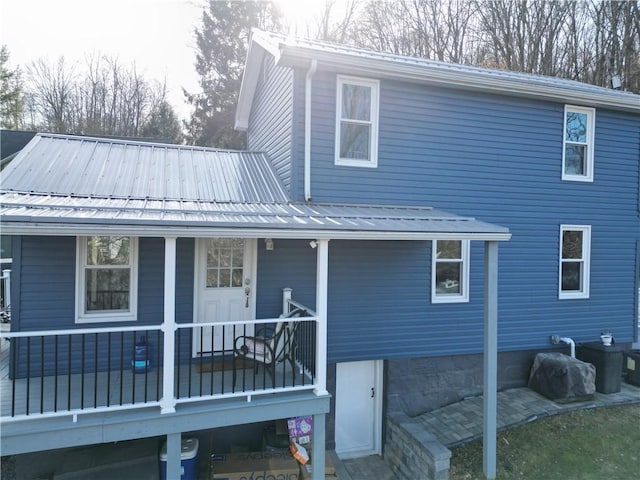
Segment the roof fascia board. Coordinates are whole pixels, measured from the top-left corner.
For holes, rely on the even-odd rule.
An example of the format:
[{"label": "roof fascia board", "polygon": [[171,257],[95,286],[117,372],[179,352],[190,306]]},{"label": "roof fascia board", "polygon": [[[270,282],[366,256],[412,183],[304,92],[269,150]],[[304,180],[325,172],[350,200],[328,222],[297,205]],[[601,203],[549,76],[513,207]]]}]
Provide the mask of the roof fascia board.
[{"label": "roof fascia board", "polygon": [[280,51],[277,45],[272,42],[259,30],[253,28],[250,40],[241,85],[235,117],[235,130],[247,131],[253,101],[261,70],[262,63],[264,58],[267,53],[273,56],[277,65],[280,58]]},{"label": "roof fascia board", "polygon": [[320,51],[303,47],[283,44],[281,64],[285,66],[304,67],[308,66],[310,58],[316,59],[320,68],[331,68],[342,71],[363,72],[370,76],[395,79],[488,92],[569,103],[640,113],[640,101],[636,101],[640,96],[606,89],[602,93],[594,92],[580,91],[567,87],[537,84],[526,79],[496,78],[483,73],[481,69],[467,72],[461,71],[447,71],[399,62],[392,63],[388,60]]},{"label": "roof fascia board", "polygon": [[434,232],[388,231],[337,230],[255,228],[243,228],[207,226],[194,227],[184,226],[151,225],[143,226],[137,225],[99,224],[78,224],[68,223],[64,224],[43,222],[21,223],[3,222],[2,229],[5,235],[61,235],[65,236],[106,235],[130,235],[142,237],[162,237],[167,236],[190,237],[209,237],[213,236],[226,237],[249,238],[298,239],[381,240],[454,240],[502,241],[510,241],[511,235],[508,231],[498,232]]}]

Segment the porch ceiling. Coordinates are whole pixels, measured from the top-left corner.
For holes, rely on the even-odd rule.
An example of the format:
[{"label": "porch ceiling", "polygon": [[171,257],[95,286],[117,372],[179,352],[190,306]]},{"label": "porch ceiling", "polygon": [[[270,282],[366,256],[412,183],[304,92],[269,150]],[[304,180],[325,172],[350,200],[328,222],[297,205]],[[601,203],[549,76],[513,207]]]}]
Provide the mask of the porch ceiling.
[{"label": "porch ceiling", "polygon": [[449,238],[487,240],[507,240],[511,237],[507,228],[425,207],[370,206],[281,202],[277,203],[211,202],[191,200],[157,200],[126,198],[102,198],[91,196],[59,196],[33,193],[5,192],[0,195],[0,210],[2,230],[5,234],[60,235],[77,235],[114,233],[144,236],[227,236],[244,237],[366,239],[412,240]]}]

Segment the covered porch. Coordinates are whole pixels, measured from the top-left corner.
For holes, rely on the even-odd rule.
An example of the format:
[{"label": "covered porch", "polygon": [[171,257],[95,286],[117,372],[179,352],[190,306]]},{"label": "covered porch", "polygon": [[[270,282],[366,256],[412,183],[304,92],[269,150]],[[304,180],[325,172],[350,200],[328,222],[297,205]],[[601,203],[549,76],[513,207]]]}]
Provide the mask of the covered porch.
[{"label": "covered porch", "polygon": [[[324,465],[325,415],[329,409],[327,386],[329,258],[331,242],[398,242],[397,246],[426,241],[472,241],[484,243],[485,446],[488,477],[495,469],[498,243],[511,237],[506,228],[426,207],[341,205],[291,201],[266,156],[247,152],[222,152],[199,148],[39,134],[6,170],[1,197],[3,233],[30,240],[44,239],[65,261],[66,296],[80,281],[86,251],[76,245],[91,237],[140,239],[148,282],[154,284],[153,311],[157,318],[140,322],[134,304],[122,322],[93,327],[67,305],[63,318],[76,319],[67,329],[22,328],[20,294],[25,266],[16,261],[13,272],[12,321],[16,327],[8,336],[16,348],[6,390],[2,384],[2,452],[7,454],[34,451],[64,442],[69,446],[114,441],[154,435],[167,435],[167,469],[169,478],[179,478],[181,431],[304,415],[314,415],[314,462]],[[180,287],[194,282],[198,273],[177,271],[178,245],[184,240],[241,239],[254,242],[294,240],[315,251],[312,292],[307,291],[302,306],[308,315],[289,319],[301,336],[292,362],[277,362],[272,375],[254,369],[255,358],[238,359],[230,345],[238,336],[258,336],[261,325],[281,323],[277,315],[261,315],[254,310],[240,319],[222,313],[212,322],[206,309],[199,310],[194,300],[178,303]],[[199,350],[224,359],[221,367],[204,368],[205,358],[192,355],[198,343],[211,342]],[[240,278],[239,291],[247,296],[240,309],[251,309],[256,284]],[[148,369],[145,357],[130,359],[141,333],[147,339],[146,351],[153,354]],[[39,158],[51,158],[51,175],[33,175]],[[39,310],[31,314],[39,322],[46,322],[50,312]],[[29,280],[37,289],[40,271],[35,267]],[[37,302],[39,292],[32,288],[30,301]],[[56,287],[59,277],[51,276],[50,288]],[[323,478],[322,468],[315,470],[314,479]],[[185,262],[199,265],[197,254]],[[294,284],[294,296],[305,291]],[[277,313],[291,311],[288,302]],[[142,372],[132,372],[141,360]],[[191,307],[192,315],[178,320]],[[56,270],[50,262],[46,271]]]}]

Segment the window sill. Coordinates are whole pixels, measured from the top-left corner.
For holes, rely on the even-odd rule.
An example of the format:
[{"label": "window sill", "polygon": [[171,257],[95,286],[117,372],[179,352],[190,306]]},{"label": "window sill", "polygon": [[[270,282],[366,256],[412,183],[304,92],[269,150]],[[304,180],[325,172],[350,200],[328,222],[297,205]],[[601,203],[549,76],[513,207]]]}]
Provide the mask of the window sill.
[{"label": "window sill", "polygon": [[78,317],[74,320],[76,324],[88,324],[103,323],[126,322],[133,322],[137,321],[137,316],[132,314],[123,314],[119,315],[115,314],[99,314],[94,315]]},{"label": "window sill", "polygon": [[377,162],[369,161],[352,160],[342,159],[335,159],[335,165],[338,166],[356,167],[365,168],[377,168]]}]

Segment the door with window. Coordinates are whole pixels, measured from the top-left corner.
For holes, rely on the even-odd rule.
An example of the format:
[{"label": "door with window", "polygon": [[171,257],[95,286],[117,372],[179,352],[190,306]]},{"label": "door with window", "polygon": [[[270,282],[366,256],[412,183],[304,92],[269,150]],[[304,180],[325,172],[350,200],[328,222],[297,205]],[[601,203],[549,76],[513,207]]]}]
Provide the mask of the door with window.
[{"label": "door with window", "polygon": [[[195,273],[195,323],[214,323],[250,320],[255,318],[255,259],[256,239],[228,238],[204,238],[196,240]],[[223,330],[222,325],[197,329],[193,337],[193,355],[197,356],[228,352],[233,348],[234,334],[232,326],[226,326]]]}]

